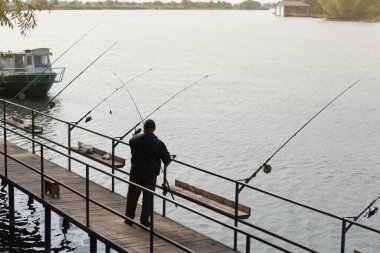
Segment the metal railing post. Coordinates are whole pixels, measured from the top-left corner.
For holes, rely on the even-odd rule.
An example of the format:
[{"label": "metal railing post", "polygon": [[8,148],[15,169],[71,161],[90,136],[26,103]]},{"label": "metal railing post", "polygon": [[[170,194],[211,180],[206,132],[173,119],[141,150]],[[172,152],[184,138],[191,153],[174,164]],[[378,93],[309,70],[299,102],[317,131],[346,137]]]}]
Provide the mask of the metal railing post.
[{"label": "metal railing post", "polygon": [[6,124],[5,119],[6,121],[6,103],[4,99],[3,102],[3,123],[4,129],[3,127],[4,141],[4,171],[6,179],[8,177],[7,162],[7,137]]},{"label": "metal railing post", "polygon": [[89,193],[89,165],[86,165],[86,226],[89,227],[90,225],[90,215],[89,202],[90,198]]},{"label": "metal railing post", "polygon": [[[237,181],[235,181],[235,205],[234,224],[235,227],[238,227],[238,211],[239,193],[239,182]],[[234,250],[237,250],[237,232],[238,231],[234,230]]]},{"label": "metal railing post", "polygon": [[45,188],[44,179],[44,157],[43,146],[44,145],[40,144],[40,156],[41,172],[40,170],[41,174],[41,198],[44,199]]},{"label": "metal railing post", "polygon": [[35,114],[33,109],[32,112],[32,140],[33,138],[32,145],[32,153],[35,154],[35,141],[34,143],[35,135],[34,127],[35,125]]},{"label": "metal railing post", "polygon": [[4,128],[4,171],[6,179],[8,177],[8,173],[7,158],[8,157],[7,152],[7,131],[5,127]]},{"label": "metal railing post", "polygon": [[346,229],[346,220],[343,219],[342,222],[342,227],[341,242],[341,253],[344,253],[345,251],[345,245]]},{"label": "metal railing post", "polygon": [[51,251],[51,211],[49,207],[46,206],[44,207],[45,211],[45,251],[46,253],[50,253]]},{"label": "metal railing post", "polygon": [[[114,159],[115,155],[115,141],[113,137],[112,140],[112,175],[114,175],[115,171],[115,157]],[[114,188],[115,188],[114,184],[115,182],[114,177],[112,177],[112,192],[114,192]]]},{"label": "metal railing post", "polygon": [[5,127],[6,112],[6,103],[4,99],[3,102],[3,123]]},{"label": "metal railing post", "polygon": [[247,235],[246,238],[246,253],[250,253],[250,239],[251,239],[249,235]]},{"label": "metal railing post", "polygon": [[71,156],[71,149],[70,151],[71,145],[71,126],[72,125],[68,124],[68,157],[69,155],[68,160],[68,170],[71,171],[71,159],[70,154]]},{"label": "metal railing post", "polygon": [[153,253],[154,251],[154,194],[150,193],[149,192],[151,204],[150,224],[150,253]]},{"label": "metal railing post", "polygon": [[[166,196],[167,192],[166,186],[167,187],[165,183],[167,179],[167,168],[168,167],[164,166],[163,173],[163,180],[162,185],[163,191],[163,195]],[[163,217],[167,216],[166,215],[166,201],[163,197],[162,216]]]},{"label": "metal railing post", "polygon": [[14,194],[14,186],[12,184],[8,184],[8,190],[9,200],[8,198],[9,206],[9,225],[12,227],[16,226],[15,225],[15,211]]}]

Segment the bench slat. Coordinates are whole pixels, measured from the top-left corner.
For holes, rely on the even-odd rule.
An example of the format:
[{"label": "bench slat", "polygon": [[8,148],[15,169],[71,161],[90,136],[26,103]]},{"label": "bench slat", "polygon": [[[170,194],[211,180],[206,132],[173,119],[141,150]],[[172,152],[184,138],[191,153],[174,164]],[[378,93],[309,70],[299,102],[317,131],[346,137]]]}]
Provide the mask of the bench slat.
[{"label": "bench slat", "polygon": [[[226,215],[230,217],[235,217],[235,202],[215,194],[185,183],[179,180],[175,180],[175,187],[172,188],[173,193],[181,197],[189,200],[211,209],[215,211]],[[238,217],[242,219],[250,218],[251,213],[251,208],[238,203]]]},{"label": "bench slat", "polygon": [[[31,133],[33,132],[32,128],[26,128],[24,125],[24,120],[16,117],[11,117],[10,119],[7,119],[6,118],[5,123],[17,128],[25,131]],[[43,131],[43,127],[38,126],[34,124],[34,133],[37,134],[42,134]]]},{"label": "bench slat", "polygon": [[[109,153],[100,149],[93,147],[93,152],[91,153],[84,153],[79,150],[79,146],[80,148],[83,144],[82,142],[78,142],[78,147],[70,147],[70,151],[71,150],[86,157],[98,162],[102,164],[107,166],[112,167],[112,155]],[[119,168],[121,168],[125,166],[125,159],[117,156],[114,156],[114,167]],[[109,154],[111,158],[108,160],[102,158],[104,154]]]}]

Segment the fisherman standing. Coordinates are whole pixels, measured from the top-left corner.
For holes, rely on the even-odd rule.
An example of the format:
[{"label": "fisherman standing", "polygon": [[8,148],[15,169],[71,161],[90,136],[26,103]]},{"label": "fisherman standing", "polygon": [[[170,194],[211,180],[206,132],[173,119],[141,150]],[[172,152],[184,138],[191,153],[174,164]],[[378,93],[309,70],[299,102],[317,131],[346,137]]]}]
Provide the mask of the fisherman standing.
[{"label": "fisherman standing", "polygon": [[[144,124],[144,133],[136,135],[131,138],[129,142],[132,156],[131,160],[130,181],[137,184],[154,191],[155,189],[157,178],[160,172],[161,164],[161,160],[164,164],[164,166],[168,166],[171,161],[170,155],[164,143],[157,138],[154,134],[156,127],[155,122],[149,118]],[[142,190],[130,184],[128,190],[127,197],[126,216],[134,220],[138,200]],[[141,211],[140,221],[142,225],[149,226],[150,222],[149,218],[152,210],[152,195],[148,192],[143,191],[142,212]],[[132,221],[126,219],[125,223],[129,225],[133,225]]]}]

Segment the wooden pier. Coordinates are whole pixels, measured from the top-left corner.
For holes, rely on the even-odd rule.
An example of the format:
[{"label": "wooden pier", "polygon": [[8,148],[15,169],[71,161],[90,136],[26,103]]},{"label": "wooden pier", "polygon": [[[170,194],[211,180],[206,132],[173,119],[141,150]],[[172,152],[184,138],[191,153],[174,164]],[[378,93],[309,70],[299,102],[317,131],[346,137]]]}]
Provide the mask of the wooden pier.
[{"label": "wooden pier", "polygon": [[[58,165],[31,153],[15,145],[7,143],[7,178],[5,178],[5,167],[4,154],[0,155],[0,176],[12,186],[21,190],[47,207],[60,215],[91,235],[92,242],[100,240],[119,252],[152,252],[150,248],[150,232],[136,225],[127,226],[122,218],[99,206],[91,203],[89,210],[90,217],[88,222],[86,214],[86,199],[61,186],[59,197],[55,198],[49,195],[45,195],[41,190],[43,182],[40,174],[13,160],[12,157],[28,165],[41,172],[41,162],[43,162],[43,173],[58,181],[65,184],[86,196],[86,179]],[[191,229],[181,225],[170,219],[155,213],[154,220],[154,231],[195,252],[234,252],[231,248],[196,232]],[[89,194],[92,199],[124,215],[126,198],[90,181],[89,186]],[[154,235],[154,252],[182,252],[184,251]],[[0,150],[4,153],[4,140],[0,138]],[[141,209],[139,205],[135,220],[139,219]],[[91,252],[96,252],[96,248],[92,247]]]}]

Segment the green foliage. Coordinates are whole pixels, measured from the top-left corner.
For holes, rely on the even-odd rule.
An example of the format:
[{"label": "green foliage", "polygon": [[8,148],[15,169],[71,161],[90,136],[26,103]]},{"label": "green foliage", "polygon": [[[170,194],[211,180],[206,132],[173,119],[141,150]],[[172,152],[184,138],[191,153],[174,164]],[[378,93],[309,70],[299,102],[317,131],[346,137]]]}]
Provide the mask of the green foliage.
[{"label": "green foliage", "polygon": [[380,17],[380,0],[318,0],[318,1],[326,12],[330,18],[339,19],[367,20],[373,20]]},{"label": "green foliage", "polygon": [[39,7],[29,3],[18,0],[0,0],[0,26],[4,26],[13,29],[16,27],[20,30],[21,35],[25,36],[27,31],[34,29],[37,25],[37,20],[35,12]]},{"label": "green foliage", "polygon": [[239,4],[238,5],[238,9],[247,10],[254,10],[261,9],[261,3],[255,1],[249,0],[247,0]]},{"label": "green foliage", "polygon": [[3,52],[0,51],[0,60],[6,58],[12,57],[13,55],[11,51]]},{"label": "green foliage", "polygon": [[267,4],[264,6],[259,3],[259,2],[251,0],[247,0],[239,4],[232,5],[231,3],[223,1],[215,1],[211,0],[207,1],[202,1],[182,0],[179,2],[172,1],[170,2],[164,2],[161,0],[156,0],[149,2],[129,2],[123,1],[119,2],[116,0],[108,0],[97,2],[87,2],[84,4],[76,0],[72,0],[70,1],[59,1],[57,5],[54,6],[54,9],[210,9],[214,10],[243,9],[247,10],[260,9],[269,9],[269,7],[273,7],[273,4]]}]

